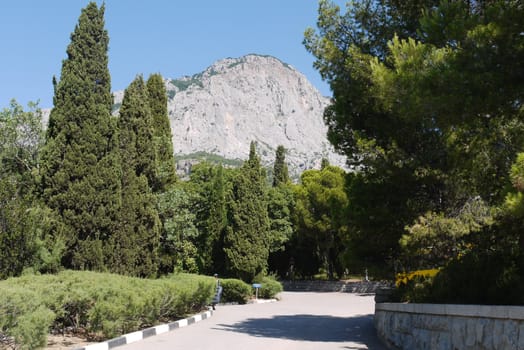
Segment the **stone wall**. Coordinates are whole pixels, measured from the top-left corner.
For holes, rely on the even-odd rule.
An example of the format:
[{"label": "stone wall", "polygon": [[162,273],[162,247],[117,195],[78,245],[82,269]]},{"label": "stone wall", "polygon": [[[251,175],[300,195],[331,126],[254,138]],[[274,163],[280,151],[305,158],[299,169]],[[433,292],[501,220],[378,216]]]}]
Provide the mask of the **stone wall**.
[{"label": "stone wall", "polygon": [[524,349],[524,307],[516,306],[457,305],[445,304],[413,304],[391,303],[377,303],[375,311],[375,326],[379,337],[392,349],[414,349],[418,350],[427,349],[465,350],[504,349]]}]

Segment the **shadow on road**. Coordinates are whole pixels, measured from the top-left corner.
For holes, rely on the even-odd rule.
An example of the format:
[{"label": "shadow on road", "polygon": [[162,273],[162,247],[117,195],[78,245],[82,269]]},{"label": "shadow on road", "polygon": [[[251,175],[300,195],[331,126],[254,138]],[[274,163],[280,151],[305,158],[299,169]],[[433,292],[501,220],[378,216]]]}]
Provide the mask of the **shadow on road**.
[{"label": "shadow on road", "polygon": [[[267,337],[302,341],[323,342],[353,342],[360,343],[366,346],[360,349],[384,349],[377,342],[373,322],[373,315],[366,315],[351,317],[337,317],[325,315],[279,315],[271,318],[251,319],[230,325],[220,323],[216,329],[249,334],[258,337]],[[359,349],[357,348],[347,348],[350,349]]]}]

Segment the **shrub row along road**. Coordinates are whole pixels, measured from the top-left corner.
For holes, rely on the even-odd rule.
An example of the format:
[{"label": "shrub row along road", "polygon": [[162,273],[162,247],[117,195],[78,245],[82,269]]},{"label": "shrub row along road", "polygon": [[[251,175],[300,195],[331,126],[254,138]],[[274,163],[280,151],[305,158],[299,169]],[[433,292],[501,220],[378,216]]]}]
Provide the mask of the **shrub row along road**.
[{"label": "shrub row along road", "polygon": [[163,350],[191,349],[196,350],[250,350],[309,349],[313,350],[344,349],[362,349],[381,350],[386,349],[377,338],[373,324],[374,302],[373,296],[341,293],[283,292],[281,301],[272,303],[243,305],[217,306],[216,310],[211,318],[183,328],[118,348],[124,350],[152,349]]}]

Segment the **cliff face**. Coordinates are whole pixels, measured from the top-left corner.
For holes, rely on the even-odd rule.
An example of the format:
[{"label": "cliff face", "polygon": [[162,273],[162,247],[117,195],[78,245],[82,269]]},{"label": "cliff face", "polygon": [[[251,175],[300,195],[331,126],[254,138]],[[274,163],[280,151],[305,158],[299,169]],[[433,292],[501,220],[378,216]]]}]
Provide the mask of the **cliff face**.
[{"label": "cliff face", "polygon": [[[296,175],[307,169],[320,167],[321,158],[328,158],[332,164],[342,166],[345,158],[334,153],[326,137],[327,128],[323,122],[323,111],[329,102],[328,98],[322,96],[302,74],[289,65],[273,57],[256,55],[248,55],[240,58],[220,60],[201,73],[188,77],[165,81],[169,97],[168,106],[176,159],[198,158],[210,154],[228,159],[244,160],[248,158],[250,141],[256,141],[262,163],[269,166],[273,163],[277,146],[282,144],[287,150],[286,158],[291,173]],[[122,93],[115,93],[115,102],[120,102]]]}]

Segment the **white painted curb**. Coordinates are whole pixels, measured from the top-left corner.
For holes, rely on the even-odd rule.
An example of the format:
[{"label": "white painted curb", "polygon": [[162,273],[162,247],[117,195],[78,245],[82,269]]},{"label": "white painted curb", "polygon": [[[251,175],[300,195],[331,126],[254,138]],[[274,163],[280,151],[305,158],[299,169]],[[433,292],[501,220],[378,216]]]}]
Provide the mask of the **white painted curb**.
[{"label": "white painted curb", "polygon": [[209,311],[170,323],[148,328],[144,330],[131,333],[109,340],[105,342],[88,345],[80,348],[76,348],[75,350],[108,350],[122,345],[126,345],[153,336],[168,332],[206,319],[212,316],[213,313],[210,309]]}]

